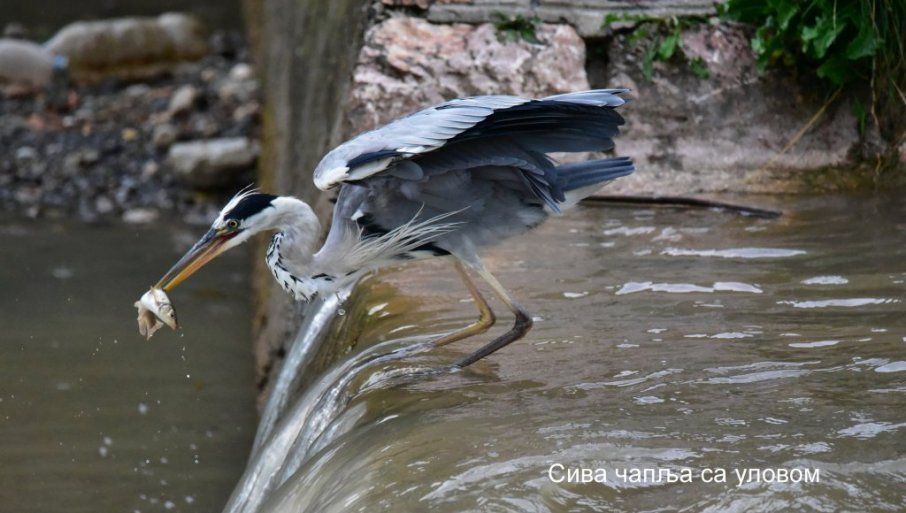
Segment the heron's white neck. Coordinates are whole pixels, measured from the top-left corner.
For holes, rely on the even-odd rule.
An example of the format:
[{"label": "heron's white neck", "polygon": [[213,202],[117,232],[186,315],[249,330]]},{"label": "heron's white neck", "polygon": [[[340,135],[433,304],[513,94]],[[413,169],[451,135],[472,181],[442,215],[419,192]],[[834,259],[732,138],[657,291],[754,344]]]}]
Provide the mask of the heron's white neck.
[{"label": "heron's white neck", "polygon": [[280,247],[282,260],[293,270],[309,264],[317,248],[321,233],[321,224],[311,208],[304,202],[292,197],[285,196],[276,198],[272,202],[274,210],[269,224],[283,236],[283,241]]},{"label": "heron's white neck", "polygon": [[311,265],[321,233],[321,225],[311,208],[300,200],[290,197],[279,197],[272,201],[274,208],[272,226],[279,232],[274,235],[266,257],[267,264],[276,281],[297,300],[306,300],[325,285],[324,281],[330,281],[331,277],[319,276],[315,277],[311,276]]}]

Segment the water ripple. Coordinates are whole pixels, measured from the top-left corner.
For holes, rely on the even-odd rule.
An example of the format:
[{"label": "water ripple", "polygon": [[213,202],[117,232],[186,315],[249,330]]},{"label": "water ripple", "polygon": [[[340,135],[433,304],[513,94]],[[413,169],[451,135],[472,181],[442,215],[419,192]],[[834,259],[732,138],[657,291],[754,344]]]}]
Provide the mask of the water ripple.
[{"label": "water ripple", "polygon": [[906,422],[894,424],[889,422],[864,422],[837,431],[838,436],[866,439],[875,437],[882,433],[895,431],[902,427],[906,427]]},{"label": "water ripple", "polygon": [[758,372],[724,377],[716,377],[707,379],[702,382],[709,384],[739,384],[750,383],[780,379],[798,377],[809,372],[803,369],[789,369],[785,370],[775,370]]},{"label": "water ripple", "polygon": [[777,304],[791,305],[795,308],[806,308],[804,309],[835,307],[858,307],[872,305],[899,303],[900,299],[890,298],[846,298],[844,299],[836,299],[809,301],[802,301],[788,300],[778,301]]},{"label": "water ripple", "polygon": [[705,293],[710,293],[726,291],[733,292],[743,292],[759,294],[764,293],[760,288],[750,284],[738,282],[716,282],[711,286],[704,286],[686,283],[655,283],[648,281],[644,282],[627,282],[616,293],[616,295],[622,295],[645,291],[676,293],[692,293],[696,292]]},{"label": "water ripple", "polygon": [[655,232],[655,227],[651,226],[644,226],[634,227],[620,226],[622,227],[608,229],[603,231],[604,236],[620,235],[629,236],[649,234]]},{"label": "water ripple", "polygon": [[906,371],[906,361],[895,361],[875,368],[875,372],[882,373],[889,373]]},{"label": "water ripple", "polygon": [[809,285],[841,285],[849,283],[848,279],[842,276],[834,275],[827,276],[817,276],[800,281],[802,284]]},{"label": "water ripple", "polygon": [[806,254],[805,250],[776,248],[764,248],[754,247],[723,249],[710,249],[698,250],[670,247],[662,251],[662,254],[670,256],[691,256],[725,258],[755,259],[764,258],[784,258]]},{"label": "water ripple", "polygon": [[606,382],[584,383],[579,384],[574,387],[575,388],[583,390],[590,390],[602,388],[606,386],[626,387],[642,383],[647,381],[682,372],[682,369],[677,369],[671,368],[645,375],[641,377],[630,379],[610,381]]},{"label": "water ripple", "polygon": [[837,344],[841,341],[837,340],[824,340],[823,341],[807,342],[793,343],[787,344],[791,347],[798,348],[814,348],[832,346]]}]

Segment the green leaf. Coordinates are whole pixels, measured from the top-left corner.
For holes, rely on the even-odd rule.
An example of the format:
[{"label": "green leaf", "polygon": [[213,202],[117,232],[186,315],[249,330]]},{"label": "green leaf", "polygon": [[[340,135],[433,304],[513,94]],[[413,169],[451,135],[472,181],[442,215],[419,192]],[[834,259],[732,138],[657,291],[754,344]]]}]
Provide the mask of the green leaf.
[{"label": "green leaf", "polygon": [[857,60],[864,57],[873,56],[877,51],[881,45],[881,41],[877,36],[872,27],[868,25],[863,25],[860,29],[858,36],[850,42],[846,49],[846,56],[851,60]]},{"label": "green leaf", "polygon": [[817,75],[821,78],[829,79],[834,85],[841,85],[849,81],[856,76],[852,73],[852,64],[843,55],[834,55],[827,60],[817,68]]},{"label": "green leaf", "polygon": [[780,0],[772,3],[777,15],[777,22],[779,30],[784,31],[788,28],[791,20],[799,12],[799,3],[791,0]]},{"label": "green leaf", "polygon": [[657,51],[659,59],[665,61],[669,60],[674,54],[680,40],[680,35],[679,31],[674,31],[663,39],[660,43]]},{"label": "green leaf", "polygon": [[650,26],[645,25],[638,28],[632,32],[629,36],[627,40],[630,45],[636,45],[641,40],[646,38],[650,35],[651,31]]},{"label": "green leaf", "polygon": [[751,45],[753,50],[757,56],[763,56],[766,52],[768,45],[768,41],[772,38],[769,27],[762,26],[756,30],[754,37],[751,41]]},{"label": "green leaf", "polygon": [[710,70],[704,60],[700,57],[696,57],[689,62],[689,68],[692,73],[696,76],[701,79],[706,79],[710,77]]},{"label": "green leaf", "polygon": [[761,22],[766,8],[763,1],[755,0],[729,0],[726,5],[725,11],[728,17],[737,21],[756,24]]},{"label": "green leaf", "polygon": [[803,42],[803,53],[809,54],[819,59],[825,58],[827,51],[846,26],[842,21],[837,19],[832,14],[818,17],[814,26],[807,26],[802,28],[801,35]]},{"label": "green leaf", "polygon": [[647,49],[642,61],[642,72],[643,76],[647,81],[651,81],[653,76],[653,65],[654,59],[656,55],[656,45],[653,44]]}]

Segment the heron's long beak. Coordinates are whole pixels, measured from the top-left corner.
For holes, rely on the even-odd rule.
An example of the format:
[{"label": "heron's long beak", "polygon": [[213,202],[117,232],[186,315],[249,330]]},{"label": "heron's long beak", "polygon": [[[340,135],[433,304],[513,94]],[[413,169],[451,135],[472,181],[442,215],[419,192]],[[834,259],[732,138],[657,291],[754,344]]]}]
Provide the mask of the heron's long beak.
[{"label": "heron's long beak", "polygon": [[154,288],[159,288],[167,292],[178,285],[206,264],[215,258],[225,250],[224,246],[227,241],[237,234],[235,232],[223,234],[214,230],[210,230],[187,251],[159,281]]}]

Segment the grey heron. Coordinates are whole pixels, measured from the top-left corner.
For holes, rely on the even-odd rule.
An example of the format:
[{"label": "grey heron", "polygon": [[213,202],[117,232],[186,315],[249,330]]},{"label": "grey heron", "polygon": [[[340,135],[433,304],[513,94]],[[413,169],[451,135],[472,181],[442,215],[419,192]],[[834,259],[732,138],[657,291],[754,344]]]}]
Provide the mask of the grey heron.
[{"label": "grey heron", "polygon": [[168,291],[218,255],[262,231],[276,231],[265,260],[278,284],[297,300],[309,300],[313,295],[328,293],[370,271],[406,260],[435,256],[449,256],[478,308],[479,318],[473,323],[433,342],[437,347],[486,332],[496,322],[493,311],[468,272],[480,276],[516,318],[511,329],[454,364],[463,368],[522,337],[532,328],[532,317],[483,265],[479,250],[536,227],[548,217],[576,204],[607,182],[634,172],[630,158],[616,157],[559,165],[548,153],[610,150],[623,119],[614,109],[624,103],[623,88],[561,94],[536,100],[510,96],[481,96],[452,100],[407,116],[349,140],[328,153],[314,171],[314,184],[322,190],[340,187],[326,241],[318,248],[322,225],[311,208],[300,199],[245,190],[235,196],[222,210],[210,229],[165,275],[156,286]]}]

